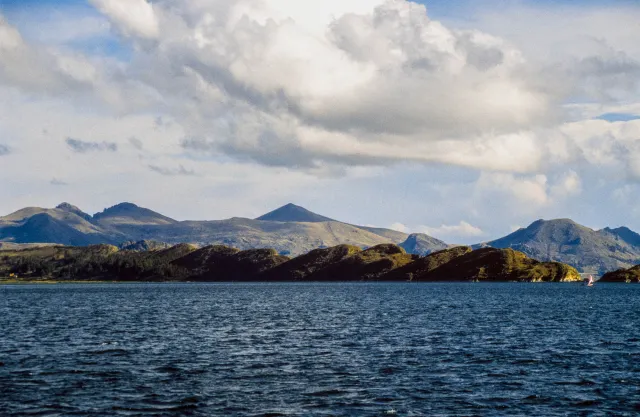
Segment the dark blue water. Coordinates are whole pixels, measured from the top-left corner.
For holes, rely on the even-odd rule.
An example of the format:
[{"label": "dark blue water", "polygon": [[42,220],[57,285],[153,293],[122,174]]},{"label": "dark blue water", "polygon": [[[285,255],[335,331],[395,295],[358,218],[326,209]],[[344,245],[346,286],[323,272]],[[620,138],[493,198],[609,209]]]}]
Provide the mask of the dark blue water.
[{"label": "dark blue water", "polygon": [[119,285],[4,286],[0,288],[0,416],[103,416],[318,415],[353,416],[538,415],[637,415],[640,411],[640,286],[599,284],[592,288],[569,284],[135,284]]}]

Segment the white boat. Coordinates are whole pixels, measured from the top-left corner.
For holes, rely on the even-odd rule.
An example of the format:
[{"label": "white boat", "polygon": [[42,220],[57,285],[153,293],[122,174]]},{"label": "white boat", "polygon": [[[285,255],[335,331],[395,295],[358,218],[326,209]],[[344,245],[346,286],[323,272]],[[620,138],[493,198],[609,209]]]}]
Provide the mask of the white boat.
[{"label": "white boat", "polygon": [[592,275],[589,275],[588,281],[587,281],[586,285],[589,286],[593,286],[594,284],[594,280]]}]

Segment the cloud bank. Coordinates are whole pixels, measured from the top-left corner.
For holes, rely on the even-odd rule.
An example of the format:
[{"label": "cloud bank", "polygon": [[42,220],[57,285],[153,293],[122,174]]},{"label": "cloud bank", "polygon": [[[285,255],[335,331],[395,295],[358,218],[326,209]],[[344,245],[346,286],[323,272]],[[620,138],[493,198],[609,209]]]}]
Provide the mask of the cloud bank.
[{"label": "cloud bank", "polygon": [[[231,201],[223,213],[238,214],[236,207],[273,207],[301,196],[332,217],[350,219],[331,210],[345,201],[372,218],[349,220],[355,223],[388,224],[399,221],[395,227],[458,236],[462,240],[495,233],[500,224],[526,224],[531,218],[582,215],[595,226],[600,215],[640,226],[636,194],[640,177],[640,77],[640,29],[630,23],[640,20],[640,7],[603,8],[559,6],[528,6],[520,1],[499,10],[486,6],[466,22],[438,21],[423,5],[403,0],[352,0],[296,3],[282,0],[156,0],[90,0],[97,10],[74,29],[68,19],[46,23],[60,32],[58,36],[33,36],[0,15],[0,155],[4,155],[0,179],[12,185],[2,198],[24,201],[50,187],[52,174],[69,180],[70,194],[99,189],[112,196],[95,210],[141,193],[148,196],[148,205],[180,205],[152,193],[158,180],[181,192],[183,202],[196,194],[218,208],[220,200]],[[107,36],[121,48],[106,55],[85,49],[97,36]],[[312,188],[342,197],[330,204],[311,195]],[[25,166],[37,167],[15,179],[11,173]],[[596,207],[602,200],[614,205],[604,212]],[[418,206],[403,218],[397,215],[410,205]],[[401,209],[387,202],[396,198],[406,202]],[[215,213],[194,213],[186,216],[209,218]],[[91,31],[86,22],[101,28]]]}]

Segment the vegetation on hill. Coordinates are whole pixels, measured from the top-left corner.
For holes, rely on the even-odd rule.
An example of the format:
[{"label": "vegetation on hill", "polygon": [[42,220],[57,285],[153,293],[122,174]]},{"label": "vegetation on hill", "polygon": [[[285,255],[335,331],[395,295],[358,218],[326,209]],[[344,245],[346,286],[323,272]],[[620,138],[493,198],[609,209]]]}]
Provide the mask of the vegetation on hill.
[{"label": "vegetation on hill", "polygon": [[137,251],[152,251],[164,249],[167,249],[172,246],[164,242],[160,242],[149,240],[143,240],[139,241],[126,241],[117,246],[122,250]]},{"label": "vegetation on hill", "polygon": [[340,281],[345,277],[350,277],[350,280],[377,280],[386,273],[392,270],[405,265],[413,261],[418,256],[407,254],[401,247],[391,244],[381,244],[363,251],[356,251],[340,260],[315,271],[306,277],[307,280],[316,281]]},{"label": "vegetation on hill", "polygon": [[[183,242],[189,242],[201,247],[216,245],[234,247],[242,250],[274,248],[279,255],[294,257],[305,254],[315,249],[329,248],[340,245],[349,245],[364,249],[384,244],[398,244],[408,254],[423,256],[449,248],[446,243],[424,234],[407,235],[398,231],[381,228],[358,226],[332,220],[295,205],[289,204],[255,219],[237,218],[215,221],[177,221],[158,213],[131,203],[118,204],[92,216],[69,203],[63,203],[54,208],[27,207],[0,218],[0,244],[53,244],[71,246],[84,246],[100,244],[115,245],[128,250],[145,251],[160,249]],[[625,227],[601,229],[597,231],[580,225],[568,219],[540,220],[503,238],[473,246],[474,250],[481,247],[510,248],[535,259],[560,262],[576,267],[579,271],[599,275],[622,268],[628,268],[640,263],[640,235]]]},{"label": "vegetation on hill", "polygon": [[579,274],[570,266],[553,262],[538,262],[510,249],[503,250],[488,248],[472,251],[467,247],[449,249],[422,257],[408,254],[399,246],[391,244],[378,245],[366,250],[347,245],[316,250],[292,260],[272,249],[255,249],[242,251],[224,246],[210,246],[198,249],[189,244],[180,244],[169,248],[147,251],[120,250],[112,245],[98,245],[86,247],[53,246],[18,250],[0,251],[0,279],[65,281],[70,280],[173,281],[369,281],[373,280],[392,281],[581,281]]},{"label": "vegetation on hill", "polygon": [[484,281],[551,282],[581,282],[582,279],[576,269],[568,265],[556,262],[541,262],[527,257],[524,253],[509,249],[481,248],[457,257],[430,271],[420,277],[421,281],[445,281],[449,280],[472,281]]},{"label": "vegetation on hill", "polygon": [[316,272],[335,264],[339,263],[345,259],[361,252],[360,248],[350,245],[340,245],[329,248],[317,249],[294,258],[289,261],[269,270],[262,274],[261,279],[268,281],[297,281],[304,280]]},{"label": "vegetation on hill", "polygon": [[631,283],[640,283],[640,264],[635,266],[627,269],[621,269],[604,274],[600,279],[599,282],[608,282]]},{"label": "vegetation on hill", "polygon": [[413,262],[389,272],[383,279],[393,281],[423,281],[430,272],[454,259],[471,252],[472,248],[465,246],[460,246],[435,252],[419,258]]}]

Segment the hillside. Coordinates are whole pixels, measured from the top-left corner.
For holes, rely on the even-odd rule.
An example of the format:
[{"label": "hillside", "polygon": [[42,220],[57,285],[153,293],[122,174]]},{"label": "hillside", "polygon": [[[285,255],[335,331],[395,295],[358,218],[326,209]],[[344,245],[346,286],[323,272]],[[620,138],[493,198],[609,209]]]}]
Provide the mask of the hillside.
[{"label": "hillside", "polygon": [[635,233],[626,228],[594,230],[578,224],[569,219],[546,220],[538,220],[526,228],[520,229],[500,239],[473,246],[477,248],[487,246],[497,248],[511,248],[522,252],[535,259],[546,261],[553,261],[564,262],[577,268],[581,271],[601,275],[609,271],[632,266],[640,262],[640,246],[637,242]]},{"label": "hillside", "polygon": [[635,266],[627,269],[621,269],[604,274],[600,279],[599,282],[631,283],[640,283],[640,264]]},{"label": "hillside", "polygon": [[116,230],[111,230],[100,226],[93,223],[91,217],[80,211],[72,210],[61,204],[58,208],[50,209],[31,207],[19,210],[6,216],[0,218],[0,241],[22,244],[41,243],[52,243],[68,245],[81,246],[102,243],[117,243],[125,237]]},{"label": "hillside", "polygon": [[473,251],[466,247],[447,250],[422,257],[408,254],[399,246],[391,244],[378,245],[366,250],[346,245],[317,250],[293,259],[280,255],[273,249],[252,249],[243,251],[225,246],[209,246],[198,249],[191,245],[181,244],[169,248],[143,252],[122,250],[110,245],[79,247],[56,246],[0,252],[0,281],[8,282],[37,280],[44,281],[97,280],[138,281],[208,281],[217,282],[240,281],[308,281],[313,282],[338,281],[582,281],[575,268],[559,263],[541,263],[513,250],[486,248]]},{"label": "hillside", "polygon": [[[0,243],[19,245],[32,244],[56,244],[78,246],[105,244],[128,247],[132,250],[145,251],[185,242],[201,247],[212,245],[226,245],[242,250],[272,248],[282,255],[294,257],[314,250],[342,245],[349,245],[364,249],[384,244],[397,244],[409,254],[422,256],[449,248],[447,243],[424,234],[407,234],[390,229],[355,225],[333,220],[296,205],[288,204],[255,219],[236,217],[224,220],[198,221],[178,221],[154,211],[131,203],[120,203],[92,216],[68,203],[63,203],[54,208],[27,207],[0,218]],[[640,263],[640,235],[625,227],[596,230],[580,225],[569,219],[539,220],[502,238],[472,246],[476,249],[483,247],[512,248],[538,260],[564,262],[577,268],[581,272],[599,275],[622,268],[629,268]]]}]

